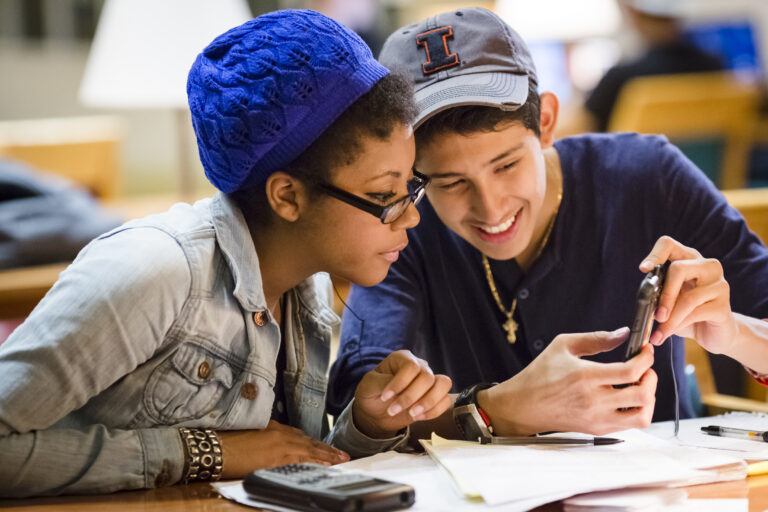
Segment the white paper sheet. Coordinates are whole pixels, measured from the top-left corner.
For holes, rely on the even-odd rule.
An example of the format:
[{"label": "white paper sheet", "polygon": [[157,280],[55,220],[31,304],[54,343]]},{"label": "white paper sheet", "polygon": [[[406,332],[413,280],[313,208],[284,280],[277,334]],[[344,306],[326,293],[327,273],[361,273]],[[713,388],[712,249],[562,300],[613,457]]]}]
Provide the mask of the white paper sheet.
[{"label": "white paper sheet", "polygon": [[562,499],[570,495],[551,494],[547,497],[537,497],[531,500],[520,500],[512,504],[504,504],[497,507],[489,505],[481,500],[470,501],[462,496],[451,477],[427,455],[415,455],[386,452],[340,465],[343,468],[362,471],[370,475],[389,480],[405,483],[415,488],[415,505],[408,511],[420,512],[424,511],[433,512],[471,512],[503,510],[505,512],[520,512],[529,510],[543,504]]},{"label": "white paper sheet", "polygon": [[763,414],[740,412],[735,412],[718,416],[681,420],[678,438],[674,437],[674,425],[671,421],[655,423],[643,431],[666,441],[683,446],[702,448],[725,455],[738,457],[748,461],[757,461],[768,460],[768,443],[707,435],[700,431],[700,427],[711,425],[724,426],[736,428],[762,430],[768,430],[768,415]]},{"label": "white paper sheet", "polygon": [[[493,507],[480,500],[470,501],[463,498],[455,491],[451,478],[426,455],[416,455],[387,452],[339,465],[346,469],[361,471],[372,476],[408,484],[415,489],[415,505],[408,511],[419,512],[482,512],[487,511],[522,512],[543,504],[567,497],[554,495],[548,498],[517,502],[511,506]],[[217,482],[212,484],[223,497],[247,506],[271,511],[282,512],[292,510],[252,500],[243,489],[242,481]]]},{"label": "white paper sheet", "polygon": [[[675,482],[679,484],[700,483],[729,478],[712,472],[703,472],[694,468],[729,465],[739,468],[731,478],[743,478],[747,467],[742,461],[717,454],[707,454],[670,444],[636,429],[611,435],[624,439],[624,443],[600,446],[588,445],[571,446],[555,445],[503,446],[444,440],[434,437],[429,453],[452,474],[456,480],[480,493],[487,504],[493,505],[510,504],[523,500],[541,499],[554,495],[560,496],[632,486]],[[688,462],[688,455],[695,456],[696,461]]]},{"label": "white paper sheet", "polygon": [[[675,480],[679,483],[713,481],[728,478],[713,472],[696,471],[696,468],[727,466],[739,461],[725,454],[749,455],[752,460],[763,460],[761,450],[768,450],[761,443],[706,436],[697,432],[700,426],[711,424],[749,428],[767,429],[768,417],[751,415],[728,415],[721,417],[681,421],[681,440],[672,439],[672,428],[670,423],[653,424],[647,431],[629,430],[612,435],[626,439],[624,443],[602,446],[501,446],[451,441],[447,442],[447,467],[456,469],[486,500],[467,500],[457,486],[454,479],[428,456],[388,452],[346,463],[339,467],[365,472],[372,476],[408,484],[416,490],[416,502],[412,511],[436,511],[476,512],[480,510],[522,511],[584,492]],[[746,510],[746,500],[689,500],[675,511],[702,510],[739,511]],[[249,506],[271,510],[288,510],[250,500],[239,481],[213,484],[223,496]],[[747,451],[726,449],[704,450],[687,446],[712,443],[719,447],[723,444],[746,443]],[[744,478],[737,470],[731,478]],[[697,509],[688,502],[695,502]]]}]

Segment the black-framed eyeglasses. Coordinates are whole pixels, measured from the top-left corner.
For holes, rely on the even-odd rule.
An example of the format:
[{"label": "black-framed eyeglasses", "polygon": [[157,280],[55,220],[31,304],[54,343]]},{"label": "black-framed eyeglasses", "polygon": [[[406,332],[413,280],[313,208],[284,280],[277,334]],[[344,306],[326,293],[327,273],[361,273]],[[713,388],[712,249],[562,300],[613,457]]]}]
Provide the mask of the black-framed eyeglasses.
[{"label": "black-framed eyeglasses", "polygon": [[417,205],[423,197],[430,178],[414,169],[413,171],[414,177],[407,182],[408,194],[385,205],[380,205],[322,181],[314,181],[314,185],[324,193],[379,218],[383,224],[393,223],[403,215],[411,204]]}]

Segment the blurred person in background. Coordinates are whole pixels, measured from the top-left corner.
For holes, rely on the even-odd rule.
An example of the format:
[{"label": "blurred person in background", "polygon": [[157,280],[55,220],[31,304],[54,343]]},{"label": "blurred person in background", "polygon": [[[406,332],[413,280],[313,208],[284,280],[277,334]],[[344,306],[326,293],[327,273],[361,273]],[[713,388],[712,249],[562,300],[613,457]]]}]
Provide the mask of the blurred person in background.
[{"label": "blurred person in background", "polygon": [[381,9],[378,0],[307,0],[305,4],[306,8],[315,10],[339,22],[355,31],[366,43],[371,49],[374,55],[378,54],[387,34],[387,30],[382,30],[379,25],[379,21],[384,17]]},{"label": "blurred person in background", "polygon": [[643,50],[639,56],[621,62],[609,69],[587,97],[583,107],[563,111],[566,115],[557,130],[558,137],[574,134],[607,130],[614,107],[622,89],[627,82],[636,77],[655,75],[718,71],[723,69],[723,63],[717,56],[707,53],[683,38],[681,0],[617,0],[628,25],[640,39]]}]

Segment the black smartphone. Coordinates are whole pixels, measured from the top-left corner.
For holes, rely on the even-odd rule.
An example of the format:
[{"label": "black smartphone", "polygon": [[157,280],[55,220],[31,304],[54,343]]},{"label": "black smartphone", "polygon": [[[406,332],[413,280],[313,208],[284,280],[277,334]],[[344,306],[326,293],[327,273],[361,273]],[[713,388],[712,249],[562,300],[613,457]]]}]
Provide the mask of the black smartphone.
[{"label": "black smartphone", "polygon": [[668,265],[656,265],[654,269],[646,274],[641,283],[637,295],[635,314],[631,326],[629,338],[626,344],[624,359],[626,361],[637,355],[648,341],[653,328],[655,312],[662,291]]},{"label": "black smartphone", "polygon": [[243,484],[245,491],[256,500],[304,511],[348,511],[352,512],[377,511],[383,512],[409,508],[415,503],[415,490],[407,485],[371,477],[364,474],[311,463],[287,465],[254,471],[245,477]]}]

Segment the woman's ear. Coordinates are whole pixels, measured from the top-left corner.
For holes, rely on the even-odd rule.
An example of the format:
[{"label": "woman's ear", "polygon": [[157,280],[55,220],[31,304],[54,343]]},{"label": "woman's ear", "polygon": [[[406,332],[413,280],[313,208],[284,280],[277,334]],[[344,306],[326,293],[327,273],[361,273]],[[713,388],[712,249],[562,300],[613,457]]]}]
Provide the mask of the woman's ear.
[{"label": "woman's ear", "polygon": [[283,172],[279,171],[270,175],[267,179],[265,186],[265,194],[271,208],[281,218],[289,222],[294,222],[299,219],[301,211],[306,207],[307,201],[307,192],[303,183],[295,177]]},{"label": "woman's ear", "polygon": [[558,116],[559,106],[559,100],[552,92],[543,92],[540,97],[541,108],[540,121],[541,134],[540,138],[542,148],[547,148],[552,146],[554,142],[554,134]]}]

